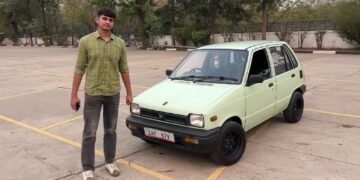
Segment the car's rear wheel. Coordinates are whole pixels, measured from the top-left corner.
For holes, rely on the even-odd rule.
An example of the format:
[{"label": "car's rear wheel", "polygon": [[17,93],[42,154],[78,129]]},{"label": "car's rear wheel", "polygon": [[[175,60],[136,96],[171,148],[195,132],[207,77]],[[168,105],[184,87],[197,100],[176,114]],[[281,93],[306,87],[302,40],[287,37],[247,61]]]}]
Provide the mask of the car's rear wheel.
[{"label": "car's rear wheel", "polygon": [[289,105],[285,111],[283,112],[285,120],[290,123],[294,123],[298,122],[301,118],[303,113],[304,107],[304,101],[302,93],[295,91],[292,96],[290,101]]},{"label": "car's rear wheel", "polygon": [[215,149],[210,155],[210,156],[216,163],[224,165],[230,165],[235,163],[240,159],[244,152],[246,145],[246,138],[244,130],[241,125],[235,122],[229,121],[223,125],[220,135],[219,141]]}]

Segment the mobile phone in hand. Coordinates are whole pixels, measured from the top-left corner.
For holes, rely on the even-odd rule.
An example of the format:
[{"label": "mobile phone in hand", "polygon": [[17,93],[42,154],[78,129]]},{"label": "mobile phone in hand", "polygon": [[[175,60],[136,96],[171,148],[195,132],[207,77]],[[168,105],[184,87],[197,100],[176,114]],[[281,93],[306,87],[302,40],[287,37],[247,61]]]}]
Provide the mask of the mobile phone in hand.
[{"label": "mobile phone in hand", "polygon": [[76,110],[77,112],[80,108],[80,102],[79,100],[76,104]]}]

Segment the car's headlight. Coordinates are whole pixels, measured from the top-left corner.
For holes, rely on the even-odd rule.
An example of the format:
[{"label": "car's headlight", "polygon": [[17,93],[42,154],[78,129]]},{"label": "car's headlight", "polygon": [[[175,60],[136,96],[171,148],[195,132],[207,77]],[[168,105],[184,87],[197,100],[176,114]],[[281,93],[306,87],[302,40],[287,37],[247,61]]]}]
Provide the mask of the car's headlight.
[{"label": "car's headlight", "polygon": [[140,114],[140,106],[138,104],[134,103],[132,103],[130,107],[130,112],[133,114]]},{"label": "car's headlight", "polygon": [[190,125],[198,127],[204,127],[204,116],[200,114],[190,114]]}]

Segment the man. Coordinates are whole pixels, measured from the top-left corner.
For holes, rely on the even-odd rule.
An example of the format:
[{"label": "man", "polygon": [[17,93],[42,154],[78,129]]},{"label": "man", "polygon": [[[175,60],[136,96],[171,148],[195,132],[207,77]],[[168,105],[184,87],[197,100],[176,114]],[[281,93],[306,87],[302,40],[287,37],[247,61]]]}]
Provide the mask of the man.
[{"label": "man", "polygon": [[84,121],[84,126],[82,142],[81,156],[81,160],[83,168],[83,178],[87,180],[93,179],[96,133],[100,115],[101,108],[103,107],[104,140],[105,169],[113,176],[117,176],[121,173],[114,162],[116,150],[116,129],[118,114],[120,86],[119,72],[126,89],[126,102],[129,106],[132,102],[132,97],[131,86],[128,68],[124,41],[112,34],[111,31],[114,26],[115,14],[112,10],[104,8],[98,11],[96,21],[98,26],[97,31],[81,38],[78,51],[78,55],[74,74],[70,104],[72,109],[77,110],[77,103],[81,103],[77,94],[83,76],[86,71],[85,86]]}]

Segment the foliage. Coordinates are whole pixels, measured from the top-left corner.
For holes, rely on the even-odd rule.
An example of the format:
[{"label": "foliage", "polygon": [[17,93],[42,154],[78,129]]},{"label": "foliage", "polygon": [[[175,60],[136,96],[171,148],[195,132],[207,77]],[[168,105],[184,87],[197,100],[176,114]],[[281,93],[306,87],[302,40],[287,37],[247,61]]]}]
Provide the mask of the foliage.
[{"label": "foliage", "polygon": [[43,36],[42,39],[44,43],[45,46],[49,46],[53,44],[52,37],[50,36]]},{"label": "foliage", "polygon": [[54,37],[54,40],[58,46],[67,46],[68,45],[67,42],[67,37],[63,35],[58,35]]},{"label": "foliage", "polygon": [[1,33],[0,34],[0,45],[1,45],[5,38],[5,34]]},{"label": "foliage", "polygon": [[218,17],[220,17],[232,23],[230,24],[234,26],[236,25],[243,20],[248,18],[251,16],[251,12],[247,6],[248,5],[250,1],[249,2],[245,0],[236,0],[238,1],[230,0],[225,0],[217,2],[218,14],[219,14]]},{"label": "foliage", "polygon": [[337,6],[338,7],[335,14],[335,19],[338,30],[338,32],[346,41],[354,43],[360,46],[360,1],[358,0],[353,0],[349,1],[343,1],[338,3]]},{"label": "foliage", "polygon": [[[223,0],[170,0],[162,7],[156,6],[159,1],[151,0],[0,0],[0,31],[15,41],[20,37],[37,37],[50,36],[54,38],[63,37],[72,37],[72,45],[76,39],[96,30],[94,19],[97,10],[102,7],[108,7],[113,9],[118,17],[112,33],[119,34],[129,43],[133,34],[142,42],[144,46],[150,46],[157,36],[171,34],[176,39],[183,44],[191,40],[196,44],[206,42],[201,37],[208,37],[207,43],[211,42],[209,34],[221,34],[225,37],[225,41],[233,41],[236,37],[234,33],[244,32],[247,23],[262,23],[262,35],[264,39],[264,33],[275,24],[291,21],[329,20],[336,19],[340,35],[350,42],[360,43],[359,27],[360,13],[359,0],[341,0],[337,1],[311,0]],[[288,32],[276,30],[281,37]]]},{"label": "foliage", "polygon": [[186,40],[188,40],[192,38],[192,34],[191,34],[192,32],[191,27],[187,26],[183,27],[181,27],[173,28],[171,32],[172,37],[173,37],[183,45],[186,45]]},{"label": "foliage", "polygon": [[76,35],[81,36],[82,36],[91,32],[95,31],[95,22],[94,24],[95,10],[93,4],[92,4],[88,2],[84,2],[83,0],[68,0],[64,2],[63,12],[62,10],[62,12],[64,24],[67,26],[70,31],[69,34],[76,36]]},{"label": "foliage", "polygon": [[125,11],[127,14],[127,16],[133,16],[136,24],[136,33],[141,39],[144,47],[150,46],[154,38],[154,36],[158,35],[159,28],[157,28],[154,24],[156,23],[157,19],[157,18],[154,13],[154,9],[156,4],[151,0],[135,0],[133,1],[126,1],[129,3],[121,3],[117,4],[121,7],[121,10]]},{"label": "foliage", "polygon": [[193,31],[191,34],[192,41],[194,42],[195,46],[204,45],[209,43],[209,38],[210,34],[206,31],[202,30],[197,30],[199,31]]},{"label": "foliage", "polygon": [[329,1],[325,1],[322,3],[317,3],[309,1],[299,1],[299,2],[285,11],[279,11],[275,12],[273,17],[272,18],[273,21],[276,21],[275,15],[277,17],[281,17],[281,21],[304,21],[321,20],[325,20],[332,19],[332,16],[331,16],[336,9],[336,4],[334,4]]}]

